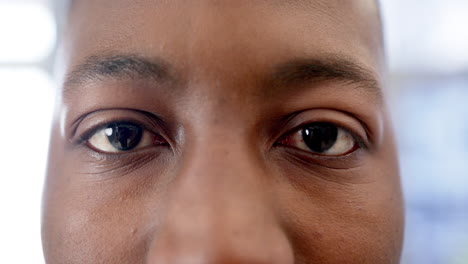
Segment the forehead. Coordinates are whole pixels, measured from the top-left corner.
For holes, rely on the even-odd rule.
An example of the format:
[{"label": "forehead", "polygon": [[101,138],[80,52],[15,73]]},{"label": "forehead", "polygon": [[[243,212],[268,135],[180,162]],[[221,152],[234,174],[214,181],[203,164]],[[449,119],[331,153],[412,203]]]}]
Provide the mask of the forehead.
[{"label": "forehead", "polygon": [[70,67],[83,62],[87,57],[108,52],[113,53],[128,53],[160,58],[185,68],[200,67],[201,62],[221,67],[227,66],[260,67],[293,57],[321,57],[328,54],[348,57],[371,71],[379,72],[381,67],[382,50],[378,9],[374,0],[299,0],[295,1],[275,0],[200,0],[193,1],[183,0],[81,0],[73,2],[65,43],[66,59]]}]

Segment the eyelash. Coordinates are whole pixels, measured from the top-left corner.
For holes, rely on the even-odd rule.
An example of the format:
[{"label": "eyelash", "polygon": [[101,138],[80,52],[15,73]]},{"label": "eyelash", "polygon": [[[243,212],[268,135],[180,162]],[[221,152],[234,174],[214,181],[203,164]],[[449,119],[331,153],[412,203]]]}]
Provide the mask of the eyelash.
[{"label": "eyelash", "polygon": [[[366,150],[370,147],[369,146],[366,142],[363,137],[359,136],[358,133],[354,132],[351,130],[343,126],[339,125],[336,124],[332,122],[321,121],[319,122],[309,122],[301,124],[290,130],[286,133],[284,134],[276,141],[274,146],[279,147],[287,147],[295,149],[303,152],[307,152],[307,151],[299,149],[300,148],[290,146],[280,143],[282,141],[289,137],[293,136],[294,134],[299,132],[305,128],[314,124],[319,123],[325,123],[334,125],[336,128],[341,129],[347,133],[349,133],[355,142],[357,146],[357,148],[344,156],[351,154],[357,150],[358,149],[362,149]],[[312,152],[308,153],[311,155],[318,156],[325,156],[327,155],[324,155],[316,154]],[[327,156],[329,157],[340,157],[338,156]]]},{"label": "eyelash", "polygon": [[[117,153],[108,153],[101,151],[97,150],[89,145],[89,140],[100,131],[108,127],[113,124],[120,123],[132,123],[140,127],[144,132],[148,132],[156,135],[162,137],[159,133],[156,133],[149,129],[145,125],[138,121],[131,119],[116,119],[99,124],[89,129],[80,136],[78,140],[77,144],[81,145],[85,145],[89,148],[96,152],[112,155],[117,155]],[[297,147],[286,144],[281,143],[281,142],[297,133],[309,126],[310,126],[319,122],[310,122],[298,126],[286,133],[282,136],[275,142],[275,146],[280,146],[293,148],[303,152],[308,152],[308,154],[318,156],[327,156],[332,157],[335,155],[323,155],[309,151],[301,149]],[[342,130],[350,135],[356,144],[356,148],[349,152],[343,155],[337,155],[334,157],[341,156],[345,156],[351,154],[359,149],[367,149],[368,147],[363,138],[356,133],[342,126],[335,124],[331,122],[320,122],[330,124],[334,126],[338,129]],[[132,152],[129,151],[125,153]]]},{"label": "eyelash", "polygon": [[79,136],[78,140],[75,143],[78,145],[86,144],[86,142],[90,140],[96,133],[103,129],[104,129],[109,126],[116,123],[132,123],[141,127],[144,131],[148,131],[151,133],[159,135],[161,134],[154,132],[145,125],[139,121],[132,119],[112,119],[114,120],[103,122],[105,123],[98,124],[86,130],[83,134]]}]

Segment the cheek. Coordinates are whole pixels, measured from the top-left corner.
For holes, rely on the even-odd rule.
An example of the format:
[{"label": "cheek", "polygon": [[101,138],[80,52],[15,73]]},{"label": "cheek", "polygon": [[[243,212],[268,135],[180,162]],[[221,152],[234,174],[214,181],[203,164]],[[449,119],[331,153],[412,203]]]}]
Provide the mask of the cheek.
[{"label": "cheek", "polygon": [[[105,206],[101,204],[91,204],[91,199],[83,199],[84,193],[77,194],[69,189],[66,191],[58,191],[53,193],[49,193],[49,198],[45,203],[43,241],[47,241],[44,247],[47,263],[96,263],[112,255],[110,251],[116,248],[119,255],[126,255],[120,245],[122,240],[131,238],[130,233],[126,228],[122,228],[109,214],[109,210],[116,210],[115,205],[111,203]],[[110,233],[111,229],[122,231]]]},{"label": "cheek", "polygon": [[[52,263],[119,263],[126,259],[130,263],[138,263],[134,261],[144,256],[147,242],[143,233],[147,228],[148,217],[137,201],[118,197],[126,197],[125,192],[117,192],[114,198],[107,194],[101,196],[95,192],[82,192],[78,193],[70,191],[65,195],[60,195],[62,201],[49,203],[53,208],[48,207],[45,212],[47,224],[43,238],[49,243],[51,252],[59,252],[60,256],[54,258],[62,261]],[[156,225],[156,220],[151,223]]]},{"label": "cheek", "polygon": [[157,231],[162,202],[164,198],[165,183],[157,180],[171,177],[156,177],[154,171],[160,171],[149,165],[146,169],[142,168],[137,172],[131,173],[119,178],[112,178],[99,181],[90,181],[76,180],[83,178],[81,174],[73,174],[74,168],[66,168],[56,167],[48,171],[48,182],[44,198],[43,229],[44,252],[48,263],[143,263],[142,258],[144,258],[153,233]]},{"label": "cheek", "polygon": [[398,178],[397,171],[384,172],[368,167],[363,167],[356,171],[347,173],[347,177],[358,176],[368,179],[368,181],[355,184],[342,184],[313,177],[307,182],[295,183],[296,187],[289,186],[285,183],[277,196],[282,198],[277,200],[278,207],[294,247],[296,256],[299,261],[315,260],[319,263],[342,263],[353,264],[398,263],[402,244],[402,238],[403,224],[401,199],[399,187],[391,182]]}]

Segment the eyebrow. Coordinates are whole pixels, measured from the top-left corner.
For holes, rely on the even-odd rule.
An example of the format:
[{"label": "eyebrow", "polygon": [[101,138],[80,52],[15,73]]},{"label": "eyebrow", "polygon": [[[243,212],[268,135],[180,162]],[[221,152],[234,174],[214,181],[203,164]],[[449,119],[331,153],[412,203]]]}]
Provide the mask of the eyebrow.
[{"label": "eyebrow", "polygon": [[[328,81],[332,81],[352,85],[378,98],[382,98],[382,92],[378,80],[372,72],[353,60],[339,55],[333,55],[320,58],[297,58],[275,66],[272,69],[263,80],[264,88],[260,93],[262,96],[269,97],[294,91],[306,85],[322,83]],[[85,83],[101,81],[108,79],[129,79],[133,80],[144,79],[149,79],[161,83],[176,81],[176,77],[172,75],[170,65],[161,59],[151,59],[135,55],[121,55],[106,55],[92,56],[87,59],[66,76],[64,87],[65,93],[69,90],[74,90],[74,86],[79,86]]]},{"label": "eyebrow", "polygon": [[332,81],[351,85],[372,95],[378,97],[382,97],[382,91],[378,79],[372,71],[367,69],[359,63],[347,58],[343,56],[334,55],[319,59],[315,58],[301,58],[293,60],[277,66],[269,76],[265,82],[268,87],[268,94],[287,92],[298,87],[310,84],[322,83],[328,81]]},{"label": "eyebrow", "polygon": [[64,85],[65,88],[69,87],[78,86],[90,82],[102,81],[106,79],[151,79],[160,82],[165,82],[175,79],[170,73],[169,65],[161,59],[149,59],[136,55],[100,55],[98,56],[91,56],[86,59],[85,62],[76,67],[76,69],[67,74]]}]

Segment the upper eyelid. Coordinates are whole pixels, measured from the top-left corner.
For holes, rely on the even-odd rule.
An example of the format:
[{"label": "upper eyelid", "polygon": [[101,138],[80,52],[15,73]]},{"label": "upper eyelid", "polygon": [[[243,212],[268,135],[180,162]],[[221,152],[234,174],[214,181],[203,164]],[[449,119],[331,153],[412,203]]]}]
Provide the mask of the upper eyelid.
[{"label": "upper eyelid", "polygon": [[[123,121],[127,121],[135,123],[143,126],[147,129],[151,131],[153,127],[157,127],[162,129],[162,124],[165,123],[161,117],[149,112],[143,110],[128,108],[110,108],[106,109],[100,109],[92,111],[82,115],[78,118],[73,121],[68,127],[70,128],[68,136],[71,139],[75,138],[78,130],[82,123],[89,118],[94,119],[96,114],[99,118],[100,115],[105,115],[109,113],[121,112],[126,114],[119,114],[118,117],[113,117],[101,123],[105,126],[106,124],[110,124],[116,122]],[[141,122],[142,118],[148,120],[148,122],[142,121]],[[128,117],[131,116],[141,116],[144,118],[136,117]],[[95,125],[94,127],[99,127]]]},{"label": "upper eyelid", "polygon": [[75,144],[83,144],[89,140],[90,138],[103,129],[104,129],[108,126],[115,123],[125,122],[134,124],[141,127],[143,130],[148,131],[155,134],[160,134],[155,132],[150,129],[146,125],[139,121],[137,121],[133,119],[123,119],[115,118],[115,120],[111,120],[95,125],[90,128],[86,129],[81,135],[78,135],[78,139],[76,141],[75,139]]},{"label": "upper eyelid", "polygon": [[349,133],[356,142],[360,148],[368,149],[369,147],[365,140],[357,133],[348,128],[347,128],[342,125],[336,124],[335,122],[327,121],[316,121],[312,122],[309,122],[303,123],[294,127],[293,129],[287,130],[289,131],[285,133],[277,140],[279,141],[284,138],[287,137],[291,136],[295,133],[299,132],[302,129],[309,125],[317,123],[326,123],[335,125],[338,128],[343,130],[347,133]]},{"label": "upper eyelid", "polygon": [[310,124],[317,123],[328,123],[336,126],[351,134],[360,147],[368,149],[374,146],[375,139],[369,129],[368,125],[361,119],[352,113],[331,108],[317,108],[315,109],[308,109],[295,112],[287,116],[283,119],[281,127],[277,137],[276,136],[274,146],[280,140],[293,133]]}]

